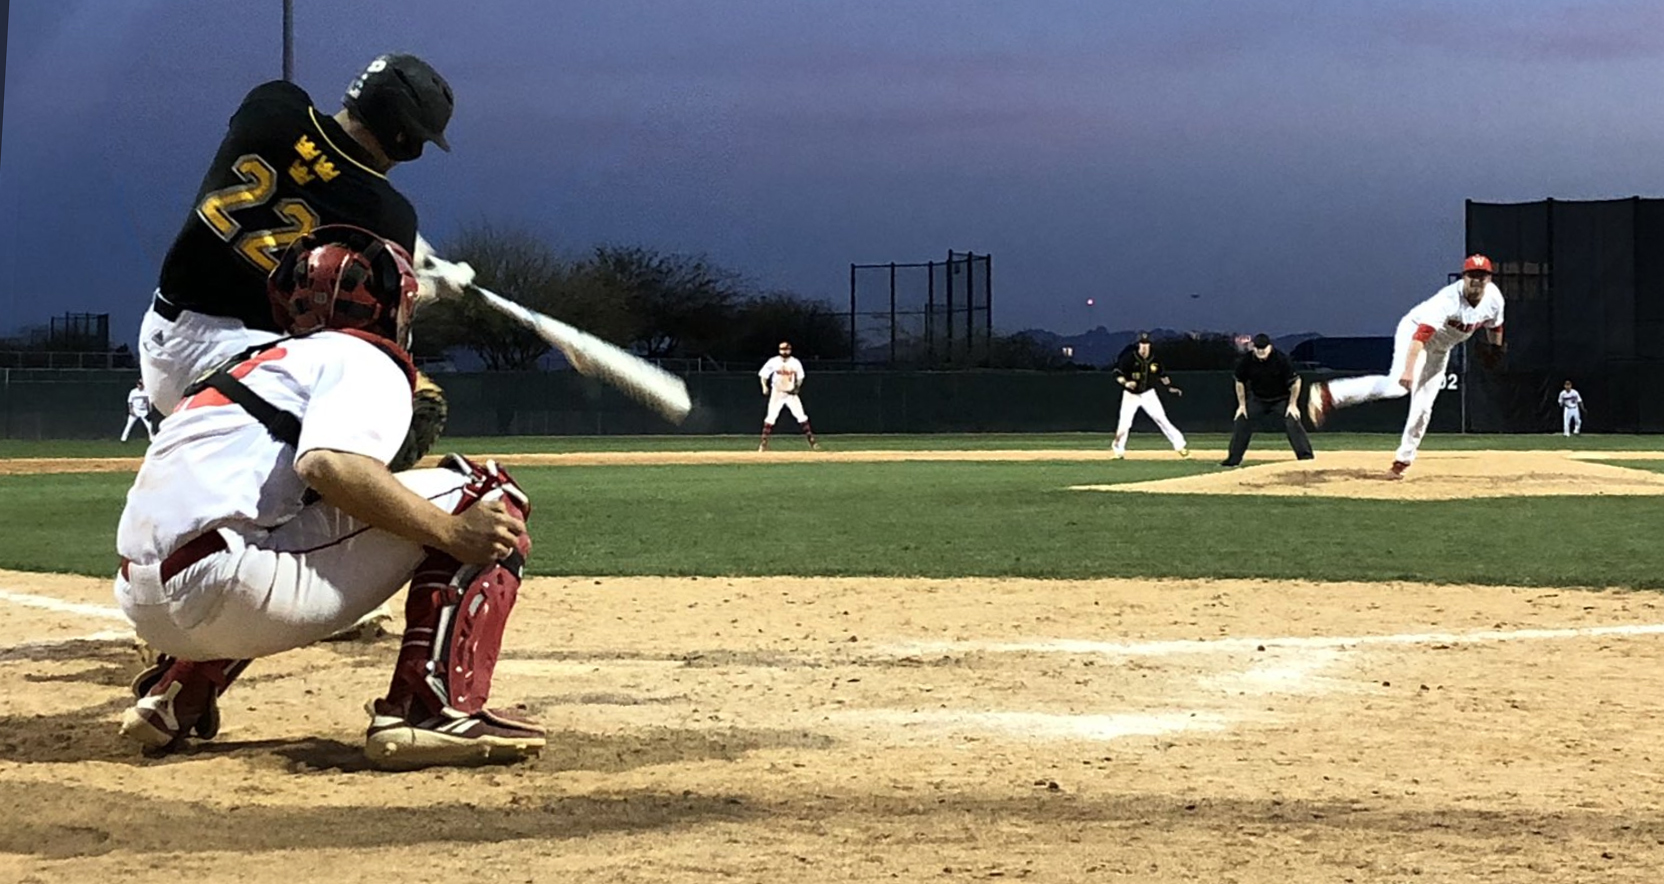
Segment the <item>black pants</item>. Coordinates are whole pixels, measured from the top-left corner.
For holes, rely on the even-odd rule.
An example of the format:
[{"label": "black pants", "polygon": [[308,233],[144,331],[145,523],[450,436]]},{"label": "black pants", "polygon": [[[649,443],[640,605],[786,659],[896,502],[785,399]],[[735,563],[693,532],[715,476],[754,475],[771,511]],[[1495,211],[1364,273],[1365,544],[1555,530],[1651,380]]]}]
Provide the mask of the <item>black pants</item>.
[{"label": "black pants", "polygon": [[1254,431],[1253,426],[1255,419],[1270,414],[1282,416],[1288,440],[1297,457],[1302,460],[1314,458],[1307,433],[1298,417],[1289,417],[1286,413],[1289,403],[1288,396],[1267,400],[1249,394],[1246,398],[1246,416],[1234,419],[1233,432],[1225,464],[1234,466],[1240,463],[1248,447]]}]

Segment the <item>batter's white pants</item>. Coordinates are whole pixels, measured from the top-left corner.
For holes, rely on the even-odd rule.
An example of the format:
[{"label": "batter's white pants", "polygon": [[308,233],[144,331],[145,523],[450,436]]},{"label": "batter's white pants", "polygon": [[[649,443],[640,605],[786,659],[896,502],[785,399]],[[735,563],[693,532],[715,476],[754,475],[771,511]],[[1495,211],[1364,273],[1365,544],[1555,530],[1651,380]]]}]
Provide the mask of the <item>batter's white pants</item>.
[{"label": "batter's white pants", "polygon": [[120,442],[126,442],[135,423],[142,425],[146,433],[148,439],[154,439],[150,422],[147,416],[135,415],[129,415],[125,428],[120,437]]},{"label": "batter's white pants", "polygon": [[[129,564],[127,577],[116,577],[115,597],[140,638],[164,653],[189,660],[256,658],[306,646],[342,631],[391,598],[406,583],[426,552],[419,544],[364,524],[328,504],[314,503],[295,518],[269,531],[220,529],[229,549],[205,557],[163,584],[159,579],[160,564]],[[401,482],[449,513],[459,504],[466,477],[449,469],[422,469],[395,474]]]},{"label": "batter's white pants", "polygon": [[1563,429],[1564,435],[1569,436],[1576,434],[1580,434],[1581,428],[1581,422],[1580,409],[1572,408],[1565,408],[1563,411]]},{"label": "batter's white pants", "polygon": [[1148,414],[1165,436],[1175,451],[1182,450],[1186,447],[1185,437],[1168,419],[1157,392],[1153,388],[1137,394],[1123,388],[1119,419],[1112,449],[1115,454],[1125,454],[1127,440],[1134,417],[1140,408]]},{"label": "batter's white pants", "polygon": [[171,414],[186,388],[202,373],[247,348],[280,337],[275,333],[248,329],[238,320],[187,311],[182,312],[177,321],[170,321],[155,312],[153,308],[146,311],[141,323],[139,342],[141,376],[153,405],[164,415]]},{"label": "batter's white pants", "polygon": [[800,424],[808,420],[806,412],[803,406],[799,395],[793,394],[787,394],[775,395],[771,394],[765,419],[765,424],[772,426],[777,420],[782,408],[789,410],[792,415]]},{"label": "batter's white pants", "polygon": [[1341,408],[1372,400],[1410,396],[1409,413],[1395,460],[1412,463],[1428,428],[1434,404],[1445,379],[1450,351],[1425,349],[1418,356],[1411,390],[1407,391],[1398,382],[1406,370],[1409,348],[1417,327],[1417,323],[1402,321],[1395,332],[1393,363],[1388,374],[1346,378],[1329,381],[1327,385],[1334,407]]}]

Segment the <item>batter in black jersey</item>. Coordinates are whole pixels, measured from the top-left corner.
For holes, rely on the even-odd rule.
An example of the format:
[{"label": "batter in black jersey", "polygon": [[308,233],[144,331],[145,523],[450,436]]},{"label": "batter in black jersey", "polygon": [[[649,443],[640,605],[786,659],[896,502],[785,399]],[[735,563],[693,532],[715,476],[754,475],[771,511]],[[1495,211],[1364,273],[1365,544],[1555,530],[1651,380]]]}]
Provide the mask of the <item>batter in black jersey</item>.
[{"label": "batter in black jersey", "polygon": [[[191,212],[163,263],[158,287],[163,299],[180,308],[241,320],[249,328],[275,330],[266,296],[266,278],[283,252],[299,235],[324,224],[349,224],[367,229],[414,252],[417,227],[416,210],[384,177],[401,145],[385,148],[375,138],[365,145],[343,126],[363,125],[373,136],[375,127],[355,118],[351,90],[346,107],[335,118],[318,111],[305,91],[292,83],[277,80],[254,88],[230,119],[229,130],[197,194]],[[425,133],[443,148],[442,118],[436,131]],[[420,154],[422,139],[413,139],[415,155]],[[378,71],[367,71],[355,88]]]}]

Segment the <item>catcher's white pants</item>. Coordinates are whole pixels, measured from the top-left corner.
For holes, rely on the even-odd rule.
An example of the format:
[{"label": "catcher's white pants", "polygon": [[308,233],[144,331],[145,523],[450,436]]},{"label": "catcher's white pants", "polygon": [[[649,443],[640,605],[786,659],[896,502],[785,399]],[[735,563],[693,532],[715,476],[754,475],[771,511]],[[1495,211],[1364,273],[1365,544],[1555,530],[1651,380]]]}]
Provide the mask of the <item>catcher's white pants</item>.
[{"label": "catcher's white pants", "polygon": [[1563,411],[1563,431],[1564,435],[1568,436],[1581,433],[1581,422],[1580,409],[1576,408],[1565,408]]},{"label": "catcher's white pants", "polygon": [[1409,412],[1395,459],[1405,463],[1413,462],[1420,444],[1428,428],[1434,404],[1444,382],[1449,358],[1449,350],[1424,349],[1418,356],[1411,389],[1407,391],[1398,381],[1405,373],[1410,345],[1417,327],[1416,322],[1401,321],[1395,333],[1393,362],[1388,374],[1346,378],[1330,381],[1326,384],[1335,408],[1339,408],[1379,399],[1410,397]]},{"label": "catcher's white pants", "polygon": [[[406,583],[426,552],[419,544],[360,522],[328,504],[314,503],[291,520],[271,530],[220,528],[229,549],[207,556],[163,584],[159,579],[159,564],[129,566],[126,578],[117,573],[115,597],[140,638],[162,652],[188,660],[247,659],[307,646],[346,629],[394,595]],[[422,469],[395,474],[398,480],[448,513],[458,506],[466,477],[449,469]]]},{"label": "catcher's white pants", "polygon": [[154,438],[150,422],[147,416],[130,414],[125,427],[120,437],[120,442],[126,442],[130,435],[131,430],[136,423],[143,426],[148,440]]},{"label": "catcher's white pants", "polygon": [[777,420],[782,408],[789,410],[793,417],[800,423],[807,421],[808,417],[798,394],[771,394],[765,419],[765,424],[772,426]]},{"label": "catcher's white pants", "polygon": [[186,388],[202,373],[247,348],[280,337],[275,333],[248,329],[238,320],[207,315],[188,310],[181,313],[178,321],[170,321],[155,312],[153,308],[146,311],[141,323],[139,342],[141,376],[153,405],[165,415],[171,414]]},{"label": "catcher's white pants", "polygon": [[1127,439],[1134,418],[1140,407],[1146,412],[1165,436],[1176,452],[1186,447],[1185,437],[1168,419],[1157,392],[1153,388],[1137,394],[1123,388],[1119,419],[1112,449],[1115,454],[1125,454]]}]

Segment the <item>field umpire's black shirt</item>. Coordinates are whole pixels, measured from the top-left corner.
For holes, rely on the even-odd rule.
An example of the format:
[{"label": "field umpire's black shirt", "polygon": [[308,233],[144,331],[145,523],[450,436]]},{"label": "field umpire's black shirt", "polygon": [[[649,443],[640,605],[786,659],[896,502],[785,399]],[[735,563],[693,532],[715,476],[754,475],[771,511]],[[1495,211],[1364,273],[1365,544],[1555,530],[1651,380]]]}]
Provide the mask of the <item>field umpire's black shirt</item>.
[{"label": "field umpire's black shirt", "polygon": [[1123,350],[1115,363],[1115,373],[1118,381],[1132,380],[1135,385],[1130,392],[1141,393],[1152,388],[1157,381],[1168,379],[1167,375],[1156,356],[1153,345],[1148,358],[1139,357],[1136,343]]},{"label": "field umpire's black shirt", "polygon": [[250,328],[276,331],[267,294],[267,276],[289,243],[308,230],[328,223],[359,226],[413,250],[417,226],[416,210],[372,165],[371,157],[329,116],[316,110],[306,92],[291,83],[275,80],[252,89],[229,121],[229,130],[204,179],[184,225],[163,262],[158,290],[172,304],[202,313],[239,319]]},{"label": "field umpire's black shirt", "polygon": [[1267,400],[1286,399],[1297,376],[1291,360],[1280,350],[1274,349],[1265,360],[1260,360],[1251,350],[1242,356],[1235,369],[1235,379],[1243,383],[1248,392],[1258,399]]}]

